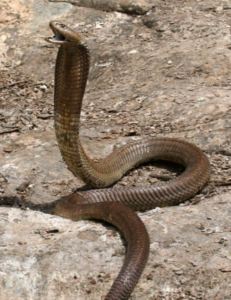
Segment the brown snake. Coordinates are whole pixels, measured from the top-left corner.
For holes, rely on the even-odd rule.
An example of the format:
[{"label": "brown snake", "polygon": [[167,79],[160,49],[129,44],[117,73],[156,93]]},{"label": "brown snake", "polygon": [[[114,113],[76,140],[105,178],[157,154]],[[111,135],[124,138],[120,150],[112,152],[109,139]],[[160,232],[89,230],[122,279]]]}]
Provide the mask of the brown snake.
[{"label": "brown snake", "polygon": [[[55,74],[55,92],[54,99],[55,129],[59,147],[63,158],[67,165],[74,175],[82,178],[90,186],[98,190],[80,191],[49,204],[31,205],[33,209],[38,209],[74,220],[89,218],[104,220],[116,226],[122,233],[127,243],[127,250],[124,264],[105,299],[115,300],[128,299],[136,284],[142,272],[147,260],[149,251],[149,239],[145,227],[133,210],[143,211],[158,207],[178,204],[194,196],[205,185],[209,178],[209,163],[207,158],[199,148],[187,142],[176,139],[164,138],[146,138],[128,144],[114,151],[104,159],[98,160],[93,160],[87,156],[81,144],[79,135],[81,107],[89,70],[89,53],[86,46],[82,42],[79,34],[63,24],[54,21],[49,24],[55,36],[47,39],[50,43],[59,45]],[[145,188],[118,188],[98,189],[109,186],[116,182],[127,172],[136,166],[151,160],[160,160],[158,159],[174,162],[182,165],[186,168],[179,176],[165,183]]]}]

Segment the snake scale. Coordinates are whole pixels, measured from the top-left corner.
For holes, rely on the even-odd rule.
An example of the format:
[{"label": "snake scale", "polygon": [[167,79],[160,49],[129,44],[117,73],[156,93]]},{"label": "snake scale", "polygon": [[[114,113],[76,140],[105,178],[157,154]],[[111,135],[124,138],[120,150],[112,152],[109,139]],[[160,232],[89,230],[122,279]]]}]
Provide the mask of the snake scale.
[{"label": "snake scale", "polygon": [[[198,147],[185,141],[169,138],[144,138],[138,141],[129,143],[115,150],[104,159],[94,160],[87,155],[82,146],[79,135],[81,107],[88,76],[90,55],[86,45],[82,42],[79,34],[65,25],[56,21],[51,21],[50,27],[54,33],[53,37],[47,38],[48,41],[59,46],[55,71],[54,113],[56,137],[62,156],[70,171],[76,176],[80,177],[93,190],[79,191],[57,200],[49,204],[30,205],[31,208],[40,210],[74,220],[85,219],[95,219],[104,220],[112,224],[120,230],[127,244],[127,249],[124,263],[119,273],[105,299],[110,300],[117,300],[128,299],[141,275],[147,261],[149,252],[149,238],[145,226],[134,211],[136,210],[143,211],[158,207],[176,205],[194,196],[207,182],[209,178],[210,168],[208,159]],[[159,159],[177,163],[184,166],[184,171],[177,177],[165,183],[143,188],[104,188],[112,185],[131,169],[150,160],[161,160]]]}]

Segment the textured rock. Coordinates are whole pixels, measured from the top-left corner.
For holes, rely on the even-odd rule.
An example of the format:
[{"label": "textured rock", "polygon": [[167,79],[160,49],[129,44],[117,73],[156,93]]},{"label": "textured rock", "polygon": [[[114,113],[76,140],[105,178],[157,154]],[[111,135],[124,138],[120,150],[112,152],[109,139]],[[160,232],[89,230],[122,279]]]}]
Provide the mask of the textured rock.
[{"label": "textured rock", "polygon": [[[40,213],[15,209],[0,208],[1,217],[0,228],[0,269],[1,299],[93,299],[97,299],[106,294],[122,263],[124,255],[124,248],[117,233],[100,225],[84,221],[76,223]],[[219,299],[228,299],[231,287],[230,268],[230,245],[231,241],[230,222],[231,207],[229,194],[218,195],[193,206],[177,207],[158,209],[146,213],[141,216],[148,229],[151,241],[151,251],[148,263],[144,273],[131,299],[199,299],[199,294],[202,299],[214,298],[217,294]]]},{"label": "textured rock", "polygon": [[112,0],[110,1],[104,0],[55,0],[48,0],[51,2],[65,2],[70,3],[77,6],[84,7],[92,8],[104,11],[116,11],[131,14],[138,15],[142,15],[146,13],[151,9],[154,7],[154,3],[151,3],[154,1],[140,0]]},{"label": "textured rock", "polygon": [[[229,299],[231,291],[230,260],[231,229],[230,216],[231,153],[230,136],[231,119],[230,92],[230,12],[227,1],[155,1],[155,8],[149,9],[145,16],[133,16],[123,13],[93,9],[99,1],[91,1],[92,6],[87,8],[73,6],[67,3],[50,3],[46,1],[1,1],[0,16],[0,66],[1,70],[0,93],[0,195],[16,195],[32,202],[46,202],[67,194],[83,184],[68,171],[59,154],[53,128],[53,75],[56,50],[43,39],[51,34],[47,24],[51,19],[60,19],[80,31],[91,52],[91,70],[82,115],[82,136],[87,149],[94,157],[102,157],[119,145],[142,136],[168,136],[184,138],[195,143],[206,151],[211,161],[212,173],[210,184],[204,191],[192,200],[194,205],[157,209],[141,215],[149,231],[151,240],[151,255],[143,275],[131,299]],[[0,299],[97,299],[106,294],[122,263],[125,250],[116,231],[91,222],[80,222],[76,223],[36,212],[0,207]],[[118,185],[127,186],[155,184],[157,178],[170,179],[180,171],[172,167],[164,171],[159,163],[155,166],[145,166],[128,174]],[[133,5],[150,5],[151,1],[126,1]],[[110,1],[118,4],[123,1]]]}]

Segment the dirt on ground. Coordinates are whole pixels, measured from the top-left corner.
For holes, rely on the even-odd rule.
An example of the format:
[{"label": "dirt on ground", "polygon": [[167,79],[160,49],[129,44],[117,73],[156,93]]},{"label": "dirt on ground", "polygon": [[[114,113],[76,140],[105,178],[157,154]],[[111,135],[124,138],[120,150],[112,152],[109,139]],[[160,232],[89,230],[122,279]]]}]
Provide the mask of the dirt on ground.
[{"label": "dirt on ground", "polygon": [[[161,136],[182,138],[198,145],[207,155],[211,164],[211,179],[206,188],[189,202],[176,207],[159,208],[139,214],[148,229],[151,242],[151,250],[148,263],[131,299],[217,299],[230,299],[231,291],[231,103],[230,95],[231,87],[231,4],[230,0],[193,0],[79,1],[69,1],[1,0],[0,11],[0,196],[16,196],[35,203],[52,201],[81,187],[84,183],[69,172],[60,155],[53,128],[53,111],[54,67],[57,48],[43,39],[51,34],[48,24],[50,20],[58,19],[71,26],[80,32],[91,53],[91,68],[81,116],[81,134],[87,152],[93,157],[103,157],[119,145],[148,136]],[[15,208],[0,207],[0,299],[50,299],[103,299],[120,268],[124,257],[125,249],[116,230],[88,221],[75,222],[37,212]],[[161,164],[149,164],[129,173],[115,186],[147,186],[162,180],[170,179],[179,174],[179,169]]]}]

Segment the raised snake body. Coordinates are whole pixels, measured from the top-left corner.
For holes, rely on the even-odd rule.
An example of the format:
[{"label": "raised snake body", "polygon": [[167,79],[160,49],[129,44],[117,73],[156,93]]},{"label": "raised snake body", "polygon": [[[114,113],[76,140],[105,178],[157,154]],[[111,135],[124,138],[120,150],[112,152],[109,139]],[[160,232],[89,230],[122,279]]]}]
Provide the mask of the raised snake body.
[{"label": "raised snake body", "polygon": [[[81,107],[89,70],[89,53],[86,46],[82,43],[79,34],[63,24],[51,21],[50,26],[54,33],[54,37],[49,39],[50,42],[60,45],[56,62],[55,81],[54,109],[55,113],[55,129],[60,151],[65,162],[74,175],[82,178],[90,187],[101,188],[109,186],[120,179],[127,171],[142,163],[152,160],[162,159],[182,164],[185,168],[184,173],[167,183],[147,188],[109,189],[101,189],[78,192],[60,201],[53,210],[55,214],[75,219],[82,217],[77,207],[79,203],[84,203],[85,208],[90,210],[92,214],[87,213],[88,217],[102,219],[112,222],[119,219],[115,225],[123,232],[127,231],[127,223],[133,219],[133,213],[127,213],[126,224],[118,217],[124,215],[122,203],[134,210],[147,210],[158,206],[175,205],[193,196],[202,188],[209,178],[209,164],[208,160],[201,150],[192,144],[180,140],[167,138],[147,138],[126,145],[114,151],[106,158],[96,161],[88,157],[81,144],[79,135]],[[129,245],[129,239],[136,241],[140,240],[140,250],[144,255],[135,255],[131,258],[133,251],[130,247],[126,256],[134,267],[139,266],[136,271],[126,270],[126,259],[123,268],[126,274],[127,279],[120,273],[106,299],[127,299],[134,287],[142,271],[148,256],[147,245],[148,238],[145,230],[138,234],[132,228],[125,236]],[[73,217],[73,213],[79,216]],[[108,220],[108,214],[110,214],[110,220]],[[136,227],[141,229],[140,224]]]},{"label": "raised snake body", "polygon": [[[79,34],[63,24],[55,21],[49,24],[54,33],[54,37],[47,39],[51,42],[60,45],[56,62],[55,79],[54,111],[55,117],[55,129],[60,151],[65,162],[74,175],[82,178],[89,187],[98,188],[94,190],[77,192],[54,202],[50,204],[34,206],[32,208],[41,210],[75,220],[86,218],[101,219],[113,224],[122,232],[128,245],[124,264],[105,299],[112,300],[128,299],[140,276],[147,261],[149,250],[149,239],[145,227],[138,217],[132,210],[144,211],[158,206],[176,205],[192,197],[205,185],[209,178],[209,163],[207,158],[199,148],[187,142],[176,139],[164,138],[146,138],[128,144],[114,151],[106,158],[96,161],[88,157],[81,144],[79,134],[81,109],[89,68],[89,53],[86,46],[82,43]],[[142,188],[120,188],[98,189],[111,185],[118,180],[129,170],[142,163],[152,160],[160,159],[178,163],[186,167],[181,175],[163,184]]]}]

